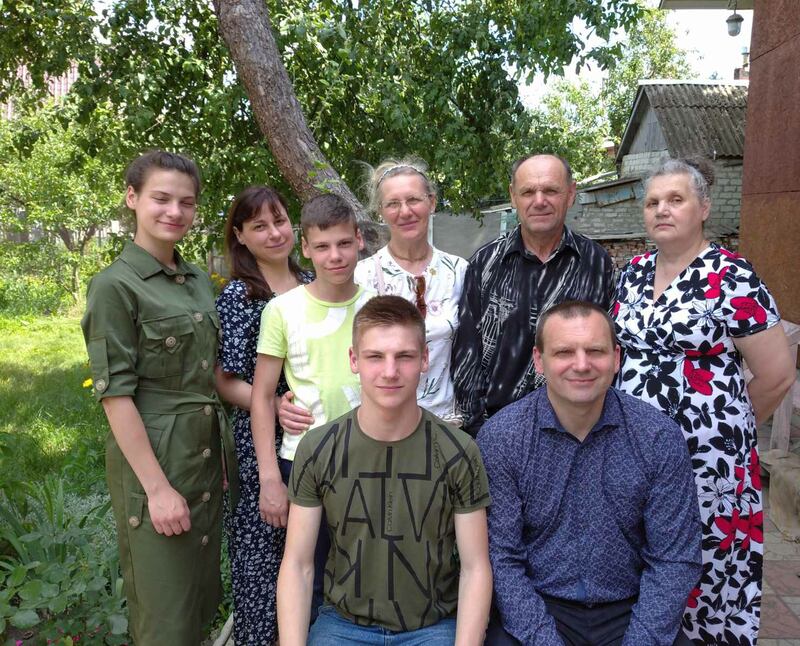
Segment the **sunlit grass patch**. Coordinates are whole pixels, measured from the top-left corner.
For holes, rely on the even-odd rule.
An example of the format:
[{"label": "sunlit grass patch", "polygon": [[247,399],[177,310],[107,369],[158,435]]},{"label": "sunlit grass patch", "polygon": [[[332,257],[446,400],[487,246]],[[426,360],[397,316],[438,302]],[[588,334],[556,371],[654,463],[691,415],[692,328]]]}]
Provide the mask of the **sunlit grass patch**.
[{"label": "sunlit grass patch", "polygon": [[82,385],[90,374],[78,317],[0,318],[0,425],[1,441],[6,447],[5,464],[13,461],[15,479],[25,482],[39,481],[48,473],[72,473],[78,480],[68,483],[80,492],[101,480],[103,475],[102,458],[107,425],[99,405],[94,400],[89,389]]}]

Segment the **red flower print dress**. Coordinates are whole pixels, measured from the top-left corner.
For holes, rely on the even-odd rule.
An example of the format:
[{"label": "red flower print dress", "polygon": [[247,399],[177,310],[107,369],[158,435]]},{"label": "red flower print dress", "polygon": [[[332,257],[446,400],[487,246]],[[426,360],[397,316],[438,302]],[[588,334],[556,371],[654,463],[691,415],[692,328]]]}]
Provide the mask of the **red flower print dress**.
[{"label": "red flower print dress", "polygon": [[624,268],[618,287],[614,316],[623,356],[617,387],[663,410],[681,425],[692,458],[703,526],[703,576],[689,597],[683,621],[684,632],[697,644],[755,645],[760,615],[763,546],[761,486],[754,416],[744,380],[741,357],[732,340],[760,332],[780,322],[773,298],[746,260],[712,243],[671,283],[657,300],[653,299],[656,252],[636,257]]}]

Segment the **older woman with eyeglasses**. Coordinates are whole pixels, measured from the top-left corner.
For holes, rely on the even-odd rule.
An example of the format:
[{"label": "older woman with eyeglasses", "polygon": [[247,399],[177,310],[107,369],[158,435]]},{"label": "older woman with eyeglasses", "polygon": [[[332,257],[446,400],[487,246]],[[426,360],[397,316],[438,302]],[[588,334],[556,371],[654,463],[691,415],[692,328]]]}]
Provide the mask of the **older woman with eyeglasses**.
[{"label": "older woman with eyeglasses", "polygon": [[371,172],[368,187],[370,208],[381,217],[390,229],[390,242],[372,256],[359,262],[355,274],[356,282],[381,294],[400,295],[416,305],[425,320],[427,345],[429,353],[429,370],[422,376],[417,394],[420,405],[449,422],[458,423],[460,419],[454,409],[454,394],[450,374],[451,346],[458,323],[458,305],[467,264],[463,258],[440,251],[431,245],[428,238],[429,220],[436,207],[436,187],[428,175],[426,165],[419,159],[387,159]]}]

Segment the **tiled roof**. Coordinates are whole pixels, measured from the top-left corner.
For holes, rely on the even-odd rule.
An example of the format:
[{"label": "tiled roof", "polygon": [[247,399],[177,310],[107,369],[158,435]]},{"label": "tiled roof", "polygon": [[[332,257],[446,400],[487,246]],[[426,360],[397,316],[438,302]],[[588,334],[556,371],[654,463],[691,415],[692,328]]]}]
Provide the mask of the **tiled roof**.
[{"label": "tiled roof", "polygon": [[632,113],[621,143],[618,159],[627,153],[643,115],[645,106],[649,104],[654,110],[671,155],[682,156],[700,153],[709,157],[743,157],[743,152],[748,85],[741,82],[728,83],[712,82],[707,83],[671,81],[667,82],[646,82],[640,84]]}]

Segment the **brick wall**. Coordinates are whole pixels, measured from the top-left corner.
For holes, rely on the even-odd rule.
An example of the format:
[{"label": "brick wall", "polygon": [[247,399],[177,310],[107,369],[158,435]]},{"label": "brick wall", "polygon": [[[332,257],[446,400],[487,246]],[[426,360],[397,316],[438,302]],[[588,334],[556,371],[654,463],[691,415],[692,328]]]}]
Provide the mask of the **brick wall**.
[{"label": "brick wall", "polygon": [[617,269],[621,269],[631,258],[642,253],[653,246],[643,237],[637,239],[615,240],[598,240],[596,241],[604,247],[611,257],[614,264]]},{"label": "brick wall", "polygon": [[603,237],[614,234],[644,233],[641,201],[632,199],[600,207],[596,203],[583,205],[572,209],[567,221],[568,226],[589,237]]},{"label": "brick wall", "polygon": [[739,230],[741,203],[742,177],[742,168],[741,161],[731,163],[726,161],[717,160],[714,165],[716,178],[711,193],[712,207],[711,216],[706,226],[710,230],[719,235],[726,235]]},{"label": "brick wall", "polygon": [[649,174],[661,161],[669,156],[668,150],[658,150],[645,152],[628,154],[623,157],[620,177],[643,177]]},{"label": "brick wall", "polygon": [[[595,240],[604,247],[611,257],[614,264],[617,269],[621,269],[633,257],[654,248],[654,244],[644,236],[640,238],[620,239],[607,239]],[[727,235],[729,236],[713,237],[710,239],[730,251],[737,252],[739,248],[739,240],[738,235]]]}]

